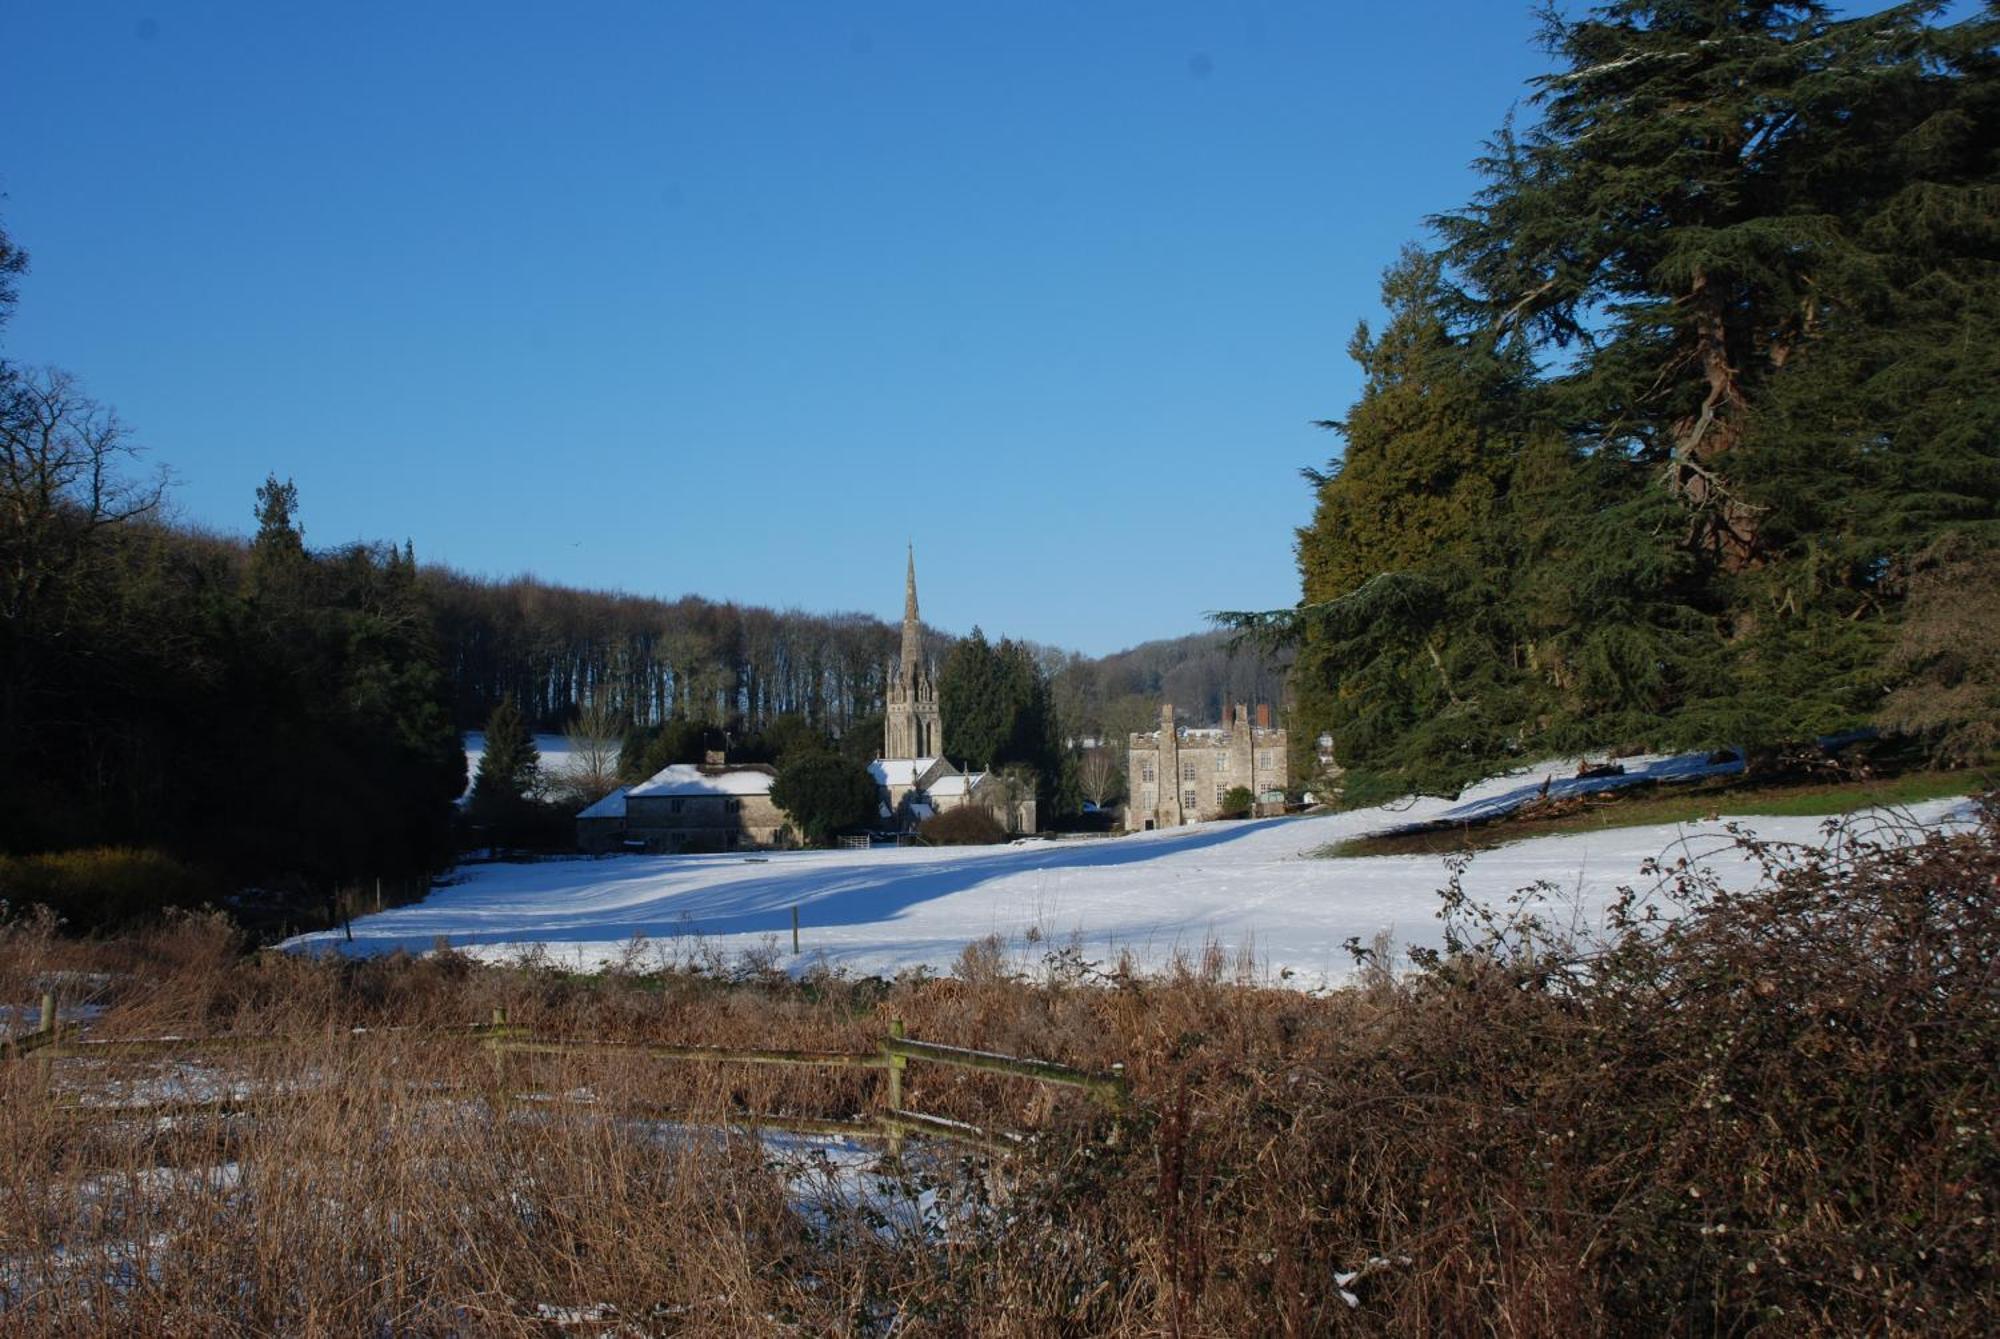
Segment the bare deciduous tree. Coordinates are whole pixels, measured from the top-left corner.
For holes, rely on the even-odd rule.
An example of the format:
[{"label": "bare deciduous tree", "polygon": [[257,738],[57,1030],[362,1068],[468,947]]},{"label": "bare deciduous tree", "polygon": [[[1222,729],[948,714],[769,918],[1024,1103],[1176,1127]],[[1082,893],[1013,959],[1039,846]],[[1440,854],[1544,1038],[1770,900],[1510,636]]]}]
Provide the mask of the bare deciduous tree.
[{"label": "bare deciduous tree", "polygon": [[556,782],[570,798],[581,804],[591,804],[619,786],[618,767],[623,722],[606,695],[600,694],[585,700],[579,705],[575,719],[564,732],[569,754]]},{"label": "bare deciduous tree", "polygon": [[1084,798],[1101,808],[1116,797],[1123,789],[1124,779],[1116,751],[1107,745],[1082,750],[1077,764],[1077,780]]},{"label": "bare deciduous tree", "polygon": [[138,452],[114,412],[85,395],[70,374],[51,369],[22,373],[0,368],[0,618],[15,623],[31,608],[62,595],[89,560],[104,529],[156,512],[167,486],[164,473],[139,481],[125,471]]}]

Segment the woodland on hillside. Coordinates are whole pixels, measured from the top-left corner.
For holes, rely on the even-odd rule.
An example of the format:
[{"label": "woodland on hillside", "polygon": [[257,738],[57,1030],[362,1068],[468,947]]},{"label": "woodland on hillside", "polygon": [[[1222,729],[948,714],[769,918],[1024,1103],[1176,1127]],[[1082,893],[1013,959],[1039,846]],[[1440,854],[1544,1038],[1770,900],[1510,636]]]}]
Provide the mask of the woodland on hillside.
[{"label": "woodland on hillside", "polygon": [[[677,719],[711,723],[745,736],[793,714],[837,736],[881,710],[885,675],[896,654],[898,629],[869,614],[780,611],[684,596],[674,600],[555,586],[526,577],[494,582],[427,565],[419,579],[433,616],[458,728],[477,729],[503,697],[514,700],[533,730],[562,731],[585,702],[598,703],[634,726],[658,726]],[[1095,657],[1027,641],[1016,642],[1049,686],[1065,738],[1095,737],[1151,727],[1163,701],[1172,701],[1182,716],[1197,723],[1219,721],[1227,701],[1280,701],[1287,657],[1229,646],[1227,634],[1207,631]],[[929,652],[942,668],[961,639],[927,628]]]},{"label": "woodland on hillside", "polygon": [[1572,18],[1544,12],[1551,71],[1537,80],[1522,124],[1503,125],[1477,164],[1485,184],[1466,205],[1432,219],[1433,244],[1409,247],[1384,275],[1385,324],[1358,330],[1348,350],[1366,375],[1360,399],[1330,427],[1343,446],[1326,468],[1306,471],[1317,506],[1296,542],[1303,594],[1295,609],[1227,616],[1233,629],[1296,650],[1297,737],[1331,731],[1353,795],[1454,790],[1514,758],[1617,745],[1745,747],[1756,766],[1836,731],[1901,731],[1948,766],[1992,757],[2000,712],[2000,269],[2000,10],[1946,23],[1946,6],[1920,2],[1849,20],[1794,0],[1698,5],[1621,0]]},{"label": "woodland on hillside", "polygon": [[[176,526],[168,519],[166,475],[147,472],[131,429],[72,375],[0,359],[0,904],[48,903],[81,926],[252,888],[286,903],[330,906],[337,890],[375,883],[414,895],[473,838],[455,802],[467,789],[461,735],[503,709],[532,729],[564,730],[586,714],[599,734],[632,742],[627,762],[697,760],[713,747],[772,762],[789,749],[838,745],[850,759],[869,759],[880,745],[884,678],[897,632],[873,616],[775,611],[686,597],[671,601],[558,587],[528,579],[490,582],[419,562],[412,545],[309,546],[299,491],[274,475],[244,503],[257,529],[248,541]],[[1161,693],[1195,716],[1276,678],[1257,656],[1231,656],[1210,633],[1098,660],[1004,639],[995,657],[977,633],[968,643],[933,632],[932,655],[958,668],[947,723],[982,765],[1027,766],[1055,812],[1077,807],[1073,741],[1151,719]],[[519,765],[497,805],[537,846],[567,841],[575,797]],[[0,230],[0,327],[11,313],[27,254]]]}]

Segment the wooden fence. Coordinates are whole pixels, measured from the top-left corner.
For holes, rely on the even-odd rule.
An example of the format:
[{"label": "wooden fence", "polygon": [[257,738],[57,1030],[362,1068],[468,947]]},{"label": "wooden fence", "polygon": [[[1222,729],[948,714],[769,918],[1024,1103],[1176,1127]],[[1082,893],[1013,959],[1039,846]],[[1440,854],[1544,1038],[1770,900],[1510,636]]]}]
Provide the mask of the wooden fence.
[{"label": "wooden fence", "polygon": [[[910,1063],[938,1064],[1078,1089],[1114,1114],[1110,1139],[1116,1142],[1130,1090],[1121,1065],[1103,1074],[1045,1061],[913,1040],[905,1035],[902,1019],[894,1019],[876,1051],[846,1052],[637,1043],[535,1036],[511,1027],[505,1008],[498,1008],[490,1022],[448,1032],[419,1034],[429,1039],[468,1042],[492,1053],[495,1082],[488,1096],[497,1111],[528,1105],[560,1104],[568,1099],[523,1098],[508,1080],[508,1055],[607,1055],[673,1062],[792,1065],[840,1070],[878,1070],[884,1073],[880,1109],[865,1121],[748,1115],[730,1125],[807,1134],[882,1139],[894,1157],[908,1135],[942,1138],[1003,1154],[1021,1149],[1030,1137],[1020,1132],[975,1125],[904,1108],[904,1079]],[[0,1060],[133,1057],[181,1058],[204,1053],[240,1054],[298,1046],[308,1039],[274,1035],[89,1039],[59,1022],[56,997],[43,995],[38,1029],[0,1043]],[[88,1117],[249,1112],[261,1104],[256,1097],[127,1105],[69,1105],[63,1109]],[[620,1108],[627,1113],[693,1121],[691,1114],[663,1109]],[[412,1033],[358,1029],[348,1035],[358,1041]]]}]

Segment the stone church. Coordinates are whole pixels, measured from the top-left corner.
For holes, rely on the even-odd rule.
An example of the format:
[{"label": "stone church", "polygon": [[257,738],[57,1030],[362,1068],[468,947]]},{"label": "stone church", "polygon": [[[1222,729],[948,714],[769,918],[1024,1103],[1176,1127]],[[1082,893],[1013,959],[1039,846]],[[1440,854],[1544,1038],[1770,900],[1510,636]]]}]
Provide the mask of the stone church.
[{"label": "stone church", "polygon": [[1010,833],[1033,833],[1038,821],[1034,794],[1019,795],[1007,779],[990,773],[960,771],[946,756],[936,675],[924,652],[912,547],[906,574],[905,607],[899,661],[890,668],[885,696],[884,742],[881,756],[869,765],[878,787],[881,819],[902,829],[912,828],[930,816],[969,804],[983,805]]}]

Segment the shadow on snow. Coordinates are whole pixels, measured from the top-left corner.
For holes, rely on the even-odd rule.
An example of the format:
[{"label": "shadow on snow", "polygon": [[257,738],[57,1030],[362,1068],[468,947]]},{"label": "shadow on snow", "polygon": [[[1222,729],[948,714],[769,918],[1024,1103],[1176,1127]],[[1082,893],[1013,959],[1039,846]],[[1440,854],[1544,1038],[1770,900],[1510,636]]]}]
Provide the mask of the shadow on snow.
[{"label": "shadow on snow", "polygon": [[789,932],[794,905],[809,928],[828,929],[888,922],[914,906],[1016,875],[1128,866],[1231,844],[1272,826],[1270,822],[1241,822],[1161,835],[1000,848],[774,853],[760,864],[741,856],[653,856],[481,866],[466,871],[464,882],[436,890],[424,902],[356,920],[351,944],[337,931],[299,937],[297,948],[369,955],[430,950],[441,933],[457,948],[549,942],[624,942],[638,935],[659,942],[685,937]]}]

